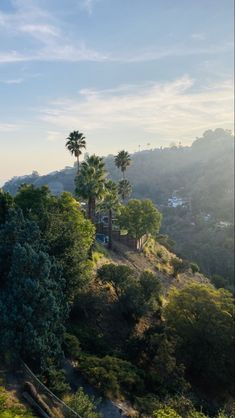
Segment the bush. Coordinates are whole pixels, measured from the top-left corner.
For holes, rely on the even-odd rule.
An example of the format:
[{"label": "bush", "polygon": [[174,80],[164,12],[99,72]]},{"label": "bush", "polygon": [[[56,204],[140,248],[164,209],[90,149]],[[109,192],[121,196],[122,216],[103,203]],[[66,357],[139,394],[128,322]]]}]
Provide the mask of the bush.
[{"label": "bush", "polygon": [[69,391],[70,391],[70,387],[66,380],[65,372],[62,370],[58,370],[52,367],[50,368],[49,368],[45,374],[43,379],[48,387],[53,393],[59,397],[60,397]]},{"label": "bush", "polygon": [[174,270],[173,274],[175,278],[176,277],[179,276],[177,275],[184,272],[188,270],[189,266],[189,262],[185,260],[182,260],[178,258],[174,258],[173,260],[172,258],[172,265]]},{"label": "bush", "polygon": [[82,372],[89,382],[99,390],[106,396],[112,399],[125,397],[126,395],[129,396],[133,393],[137,394],[141,393],[144,385],[142,376],[142,372],[129,362],[116,357],[106,356],[102,358],[87,355],[82,357],[81,356],[79,368]]},{"label": "bush", "polygon": [[199,264],[194,263],[190,263],[190,267],[192,271],[194,274],[200,271],[200,269],[198,265]]},{"label": "bush", "polygon": [[[99,418],[100,414],[96,411],[97,402],[95,402],[94,398],[87,395],[83,392],[82,388],[79,388],[76,394],[73,395],[66,399],[65,400],[68,406],[84,418]],[[68,418],[74,418],[74,414],[71,413],[71,417],[69,414]]]}]

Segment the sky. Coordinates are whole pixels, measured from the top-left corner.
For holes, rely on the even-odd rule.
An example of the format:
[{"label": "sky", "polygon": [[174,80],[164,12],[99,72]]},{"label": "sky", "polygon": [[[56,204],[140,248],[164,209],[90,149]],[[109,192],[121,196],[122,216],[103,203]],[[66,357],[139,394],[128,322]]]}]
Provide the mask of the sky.
[{"label": "sky", "polygon": [[13,176],[28,174],[35,170],[42,174],[73,165],[74,160],[65,148],[65,140],[71,131],[79,130],[86,136],[88,152],[103,155],[115,153],[124,148],[131,152],[149,147],[167,146],[173,141],[189,144],[206,130],[220,127],[233,130],[233,35],[234,29],[233,14],[234,0],[33,0],[0,0],[0,185]]}]

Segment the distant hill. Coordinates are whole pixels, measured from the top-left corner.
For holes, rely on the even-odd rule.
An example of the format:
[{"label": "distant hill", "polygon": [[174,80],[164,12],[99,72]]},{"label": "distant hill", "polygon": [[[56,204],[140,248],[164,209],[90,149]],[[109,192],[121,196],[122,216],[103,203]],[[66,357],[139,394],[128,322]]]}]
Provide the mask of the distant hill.
[{"label": "distant hill", "polygon": [[[206,131],[201,138],[197,138],[191,146],[174,146],[138,152],[132,155],[132,163],[127,172],[127,176],[133,187],[133,197],[142,198],[150,198],[155,202],[163,213],[164,217],[162,232],[170,235],[176,242],[174,250],[182,256],[197,261],[207,275],[219,274],[226,277],[231,282],[233,275],[233,249],[234,179],[234,138],[228,130],[218,129]],[[74,185],[75,168],[69,166],[64,169],[41,177],[35,172],[28,176],[14,178],[4,184],[4,189],[14,195],[21,183],[31,183],[38,187],[47,184],[54,194],[60,194],[64,189],[73,193]],[[105,158],[108,174],[115,180],[119,180],[121,176],[114,164],[114,155]]]}]

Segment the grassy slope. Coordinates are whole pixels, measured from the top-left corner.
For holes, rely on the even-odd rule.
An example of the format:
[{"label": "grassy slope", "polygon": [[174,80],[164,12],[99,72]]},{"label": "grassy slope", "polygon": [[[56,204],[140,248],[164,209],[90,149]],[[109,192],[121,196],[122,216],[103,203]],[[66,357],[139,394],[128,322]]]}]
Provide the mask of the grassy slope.
[{"label": "grassy slope", "polygon": [[192,281],[196,281],[200,283],[209,283],[209,280],[203,274],[199,273],[193,274],[190,269],[180,274],[175,278],[173,274],[172,260],[177,257],[162,245],[150,238],[141,253],[132,251],[122,244],[118,242],[114,242],[113,251],[109,251],[98,246],[94,262],[95,266],[95,270],[103,265],[108,263],[125,264],[132,268],[135,272],[139,273],[147,269],[155,273],[159,278],[161,282],[164,296],[165,295],[166,297],[172,287],[182,288],[188,283]]}]

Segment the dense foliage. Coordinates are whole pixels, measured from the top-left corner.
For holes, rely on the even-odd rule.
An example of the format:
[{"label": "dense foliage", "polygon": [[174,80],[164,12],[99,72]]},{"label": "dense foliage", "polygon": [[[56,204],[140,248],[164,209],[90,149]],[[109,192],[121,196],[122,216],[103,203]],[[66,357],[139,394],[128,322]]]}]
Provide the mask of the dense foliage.
[{"label": "dense foliage", "polygon": [[23,185],[19,190],[15,198],[16,205],[20,207],[25,215],[36,222],[40,228],[41,234],[47,248],[49,255],[54,257],[63,270],[63,276],[65,280],[66,291],[69,301],[73,298],[81,285],[88,279],[89,273],[89,267],[88,252],[93,242],[94,234],[94,227],[84,216],[77,201],[67,192],[63,193],[60,197],[56,198],[52,195],[47,187],[38,188],[28,185]]},{"label": "dense foliage", "polygon": [[234,306],[233,299],[230,293],[223,289],[216,290],[212,287],[204,285],[193,284],[180,291],[175,290],[170,294],[169,301],[165,311],[167,325],[175,336],[177,344],[177,357],[183,362],[186,367],[187,372],[192,380],[196,380],[198,384],[215,392],[220,393],[224,391],[233,394],[234,386],[234,358],[233,354],[234,346]]},{"label": "dense foliage", "polygon": [[67,193],[63,194],[60,198],[54,198],[46,187],[36,189],[30,185],[21,187],[13,202],[7,194],[0,192],[1,212],[5,215],[1,218],[0,231],[0,311],[1,319],[0,334],[1,350],[16,359],[20,357],[30,364],[34,364],[39,369],[45,369],[50,362],[59,360],[62,354],[61,346],[64,334],[64,325],[68,312],[68,305],[73,299],[78,289],[86,284],[89,278],[91,263],[88,259],[88,253],[93,240],[94,228],[84,217],[75,199]]}]

